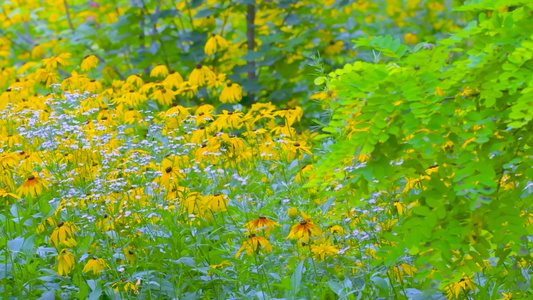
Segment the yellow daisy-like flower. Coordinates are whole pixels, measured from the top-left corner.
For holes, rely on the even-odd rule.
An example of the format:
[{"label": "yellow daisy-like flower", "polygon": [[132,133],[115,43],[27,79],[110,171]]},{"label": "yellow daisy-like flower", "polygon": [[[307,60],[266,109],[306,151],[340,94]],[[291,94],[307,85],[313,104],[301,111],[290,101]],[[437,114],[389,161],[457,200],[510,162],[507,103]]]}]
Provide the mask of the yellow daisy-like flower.
[{"label": "yellow daisy-like flower", "polygon": [[197,64],[195,68],[191,73],[189,79],[189,81],[192,86],[196,86],[201,87],[206,85],[207,81],[216,76],[213,71],[206,66],[205,65]]},{"label": "yellow daisy-like flower", "polygon": [[293,226],[286,239],[297,239],[303,242],[308,243],[310,237],[316,237],[321,235],[322,233],[321,229],[311,221],[311,220],[306,214],[302,212],[303,219],[297,224]]},{"label": "yellow daisy-like flower", "polygon": [[204,205],[205,209],[215,212],[225,211],[226,210],[226,206],[228,202],[227,197],[226,195],[218,193],[214,193],[216,194],[210,196],[204,197],[204,201],[205,201]]},{"label": "yellow daisy-like flower", "polygon": [[343,41],[339,41],[335,42],[336,41],[331,41],[329,45],[326,47],[325,52],[326,55],[331,56],[337,55],[341,53],[342,51],[343,46],[344,42]]},{"label": "yellow daisy-like flower", "polygon": [[156,181],[163,187],[167,189],[169,189],[174,186],[178,186],[178,179],[182,178],[185,176],[183,172],[179,167],[178,164],[171,162],[167,162],[169,163],[163,163],[162,166],[162,174],[161,176],[156,178]]},{"label": "yellow daisy-like flower", "polygon": [[208,55],[213,55],[215,52],[224,50],[228,48],[228,43],[222,36],[214,34],[213,35],[212,33],[210,38],[207,42],[204,48],[205,54]]},{"label": "yellow daisy-like flower", "polygon": [[123,253],[126,258],[130,264],[133,264],[135,261],[135,253],[130,249],[123,248]]},{"label": "yellow daisy-like flower", "polygon": [[335,226],[330,227],[328,231],[332,233],[332,234],[339,235],[339,236],[343,234],[344,234],[344,230],[341,226],[337,225],[333,225]]},{"label": "yellow daisy-like flower", "polygon": [[48,58],[43,59],[43,63],[46,69],[53,70],[57,69],[58,66],[66,66],[70,63],[66,60],[71,57],[71,53],[61,53],[60,55],[56,56],[52,56]]},{"label": "yellow daisy-like flower", "polygon": [[5,198],[3,197],[11,196],[17,199],[21,199],[20,198],[18,195],[8,192],[9,191],[5,188],[0,188],[0,197]]},{"label": "yellow daisy-like flower", "polygon": [[445,296],[449,299],[456,298],[458,298],[462,290],[466,293],[470,291],[475,291],[476,287],[473,279],[472,279],[474,275],[472,275],[468,277],[463,277],[459,282],[453,283],[450,285],[446,287],[447,295]]},{"label": "yellow daisy-like flower", "polygon": [[147,101],[147,97],[138,92],[134,90],[130,90],[130,91],[126,93],[120,98],[119,98],[112,100],[112,102],[121,103],[123,103],[129,106],[136,106],[146,101]]},{"label": "yellow daisy-like flower", "polygon": [[163,84],[167,87],[172,89],[176,88],[180,88],[182,83],[183,83],[183,79],[181,75],[177,72],[173,71],[170,71],[169,75],[163,80]]},{"label": "yellow daisy-like flower", "polygon": [[23,182],[19,188],[17,189],[17,193],[22,196],[26,196],[30,195],[33,197],[42,193],[43,190],[47,188],[48,181],[47,181],[41,177],[35,174],[32,174],[27,177],[27,180]]},{"label": "yellow daisy-like flower", "polygon": [[42,59],[42,57],[46,55],[46,52],[43,46],[39,44],[36,44],[31,51],[31,55],[32,59]]},{"label": "yellow daisy-like flower", "polygon": [[54,244],[57,249],[59,245],[64,245],[70,247],[76,246],[77,242],[72,238],[74,237],[73,232],[77,231],[77,227],[69,222],[60,222],[57,226],[52,233],[50,237],[50,241]]},{"label": "yellow daisy-like flower", "polygon": [[4,153],[0,154],[0,166],[4,169],[11,169],[19,164],[19,160],[20,160],[18,155],[15,151],[10,153]]},{"label": "yellow daisy-like flower", "polygon": [[240,85],[239,84],[228,82],[222,91],[219,97],[219,100],[223,103],[236,103],[242,100],[242,89]]},{"label": "yellow daisy-like flower", "polygon": [[94,55],[89,55],[85,56],[82,62],[80,67],[81,71],[89,71],[97,67],[98,63],[98,58]]},{"label": "yellow daisy-like flower", "polygon": [[153,77],[166,77],[169,75],[169,71],[167,67],[164,65],[156,65],[158,66],[154,67],[150,73],[150,76]]},{"label": "yellow daisy-like flower", "polygon": [[144,82],[142,78],[137,75],[131,75],[126,79],[126,83],[127,83],[134,86],[138,88],[144,85]]},{"label": "yellow daisy-like flower", "polygon": [[141,282],[139,278],[136,283],[134,283],[130,281],[125,282],[121,280],[116,282],[111,285],[111,287],[115,287],[114,292],[117,293],[120,291],[125,292],[131,291],[135,294],[139,294],[139,290],[138,289]]},{"label": "yellow daisy-like flower", "polygon": [[266,235],[269,237],[273,228],[276,226],[282,226],[276,222],[272,220],[267,219],[266,217],[261,215],[258,218],[253,220],[249,222],[245,225],[245,228],[251,232],[253,232],[259,230],[265,230]]},{"label": "yellow daisy-like flower", "polygon": [[58,269],[57,273],[61,276],[65,276],[69,274],[74,268],[75,264],[75,258],[73,254],[65,249],[63,249],[56,258],[58,262]]},{"label": "yellow daisy-like flower", "polygon": [[102,91],[102,85],[100,82],[93,79],[94,80],[91,80],[84,85],[83,85],[81,89],[90,93],[93,94],[100,93],[98,92]]},{"label": "yellow daisy-like flower", "polygon": [[173,91],[168,89],[166,89],[163,87],[160,88],[155,90],[152,96],[159,104],[164,105],[171,105],[175,95]]},{"label": "yellow daisy-like flower", "polygon": [[193,85],[191,82],[187,81],[186,81],[182,83],[176,94],[180,95],[184,95],[190,98],[194,97],[194,95],[198,93],[198,87],[197,85]]},{"label": "yellow daisy-like flower", "polygon": [[35,77],[36,81],[46,86],[50,86],[51,84],[56,83],[58,82],[59,78],[58,74],[56,72],[45,69],[38,69],[35,73]]},{"label": "yellow daisy-like flower", "polygon": [[313,254],[316,260],[320,261],[324,261],[326,256],[335,256],[339,251],[339,250],[338,246],[332,246],[329,241],[324,241],[323,243],[315,244],[311,245],[311,251]]},{"label": "yellow daisy-like flower", "polygon": [[218,87],[223,85],[226,79],[226,74],[222,73],[221,73],[213,77],[208,80],[207,89],[218,88]]},{"label": "yellow daisy-like flower", "polygon": [[214,17],[208,16],[207,17],[198,19],[194,19],[193,21],[195,25],[195,27],[204,28],[211,27],[215,27],[216,25],[216,20]]},{"label": "yellow daisy-like flower", "polygon": [[83,272],[86,273],[92,271],[92,273],[96,275],[100,273],[108,267],[107,263],[101,258],[99,258],[93,257],[93,258],[89,260],[85,266],[84,265]]},{"label": "yellow daisy-like flower", "polygon": [[253,256],[253,253],[257,251],[261,250],[264,252],[271,252],[272,250],[272,246],[266,238],[252,234],[250,235],[249,235],[247,240],[245,240],[235,256],[235,258],[239,258],[241,254],[245,249],[248,256]]}]

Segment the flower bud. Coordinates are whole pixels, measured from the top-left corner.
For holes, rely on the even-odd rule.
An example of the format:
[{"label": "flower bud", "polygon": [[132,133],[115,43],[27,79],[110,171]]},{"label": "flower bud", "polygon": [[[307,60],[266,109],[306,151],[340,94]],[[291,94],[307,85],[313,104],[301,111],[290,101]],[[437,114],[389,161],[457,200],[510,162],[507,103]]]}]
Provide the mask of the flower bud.
[{"label": "flower bud", "polygon": [[295,207],[290,208],[287,212],[288,214],[288,215],[291,219],[295,219],[298,215],[298,209]]}]

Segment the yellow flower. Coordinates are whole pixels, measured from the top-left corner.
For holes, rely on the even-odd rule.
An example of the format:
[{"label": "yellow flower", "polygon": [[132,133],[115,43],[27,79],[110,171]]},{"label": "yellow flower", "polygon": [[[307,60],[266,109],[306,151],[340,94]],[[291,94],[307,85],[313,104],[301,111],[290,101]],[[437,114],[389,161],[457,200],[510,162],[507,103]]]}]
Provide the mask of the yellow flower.
[{"label": "yellow flower", "polygon": [[11,196],[17,199],[21,199],[20,198],[19,196],[12,193],[8,192],[6,188],[0,188],[0,197],[4,197]]},{"label": "yellow flower", "polygon": [[412,277],[413,277],[417,269],[405,263],[403,263],[398,266],[394,266],[393,271],[393,275],[399,282],[403,281],[404,277],[404,273]]},{"label": "yellow flower", "polygon": [[47,181],[41,177],[40,177],[35,174],[32,174],[28,176],[27,180],[23,182],[19,188],[17,189],[17,193],[22,196],[26,196],[31,195],[33,198],[37,195],[41,194],[42,191],[47,188],[48,181]]},{"label": "yellow flower", "polygon": [[179,167],[178,162],[167,161],[163,161],[161,168],[162,175],[154,180],[158,183],[158,184],[166,189],[170,189],[170,188],[178,186],[178,179],[184,177],[185,175]]},{"label": "yellow flower", "polygon": [[269,237],[274,226],[282,226],[276,222],[272,220],[267,219],[265,216],[259,216],[258,218],[251,221],[246,224],[245,227],[247,229],[251,232],[264,229],[267,236],[268,237]]},{"label": "yellow flower", "polygon": [[105,214],[103,218],[99,220],[98,220],[96,224],[97,228],[107,231],[114,229],[114,223],[113,221],[108,214]]},{"label": "yellow flower", "polygon": [[144,80],[143,82],[142,78],[137,75],[131,75],[126,79],[126,83],[130,84],[138,88],[144,85]]},{"label": "yellow flower", "polygon": [[43,46],[39,44],[36,44],[31,51],[31,55],[32,59],[42,59],[42,57],[46,55],[46,52]]},{"label": "yellow flower", "polygon": [[75,258],[73,254],[65,249],[63,249],[58,255],[56,259],[58,260],[58,272],[57,270],[58,275],[63,276],[67,275],[74,269],[75,263]]},{"label": "yellow flower", "polygon": [[311,245],[311,251],[313,254],[316,260],[320,261],[324,260],[326,256],[332,256],[336,255],[339,251],[338,247],[336,246],[332,246],[328,240],[328,242],[324,241],[323,243],[315,244]]},{"label": "yellow flower", "polygon": [[291,219],[295,219],[296,218],[298,213],[298,209],[295,207],[290,208],[287,212],[288,215]]},{"label": "yellow flower", "polygon": [[124,280],[121,280],[116,282],[111,285],[111,287],[115,287],[114,292],[117,293],[120,291],[124,292],[133,291],[134,294],[139,294],[138,286],[139,288],[142,279],[138,279],[136,283],[129,281],[124,282]]},{"label": "yellow flower", "polygon": [[125,93],[124,94],[121,98],[113,99],[112,101],[116,103],[121,103],[125,104],[129,106],[136,106],[148,100],[147,97],[134,90],[130,90],[129,92]]},{"label": "yellow flower", "polygon": [[343,41],[339,41],[335,42],[336,41],[331,41],[329,45],[326,47],[325,52],[326,55],[331,56],[337,55],[341,53],[342,51],[343,43],[344,45]]},{"label": "yellow flower", "polygon": [[215,265],[211,265],[208,267],[215,269],[222,269],[226,266],[230,266],[232,265],[231,262],[230,262],[226,260],[226,261],[221,262],[220,264]]},{"label": "yellow flower", "polygon": [[469,291],[475,291],[476,289],[475,283],[474,283],[473,279],[472,279],[474,275],[472,275],[468,277],[463,277],[459,282],[453,283],[450,285],[446,287],[447,294],[447,298],[450,299],[454,298],[458,298],[462,290],[466,293]]},{"label": "yellow flower", "polygon": [[212,33],[210,38],[207,42],[204,48],[205,54],[208,55],[213,55],[215,52],[224,50],[228,48],[228,43],[222,36],[214,34],[213,35]]},{"label": "yellow flower", "polygon": [[287,160],[292,161],[296,156],[300,160],[302,160],[304,156],[304,153],[306,153],[311,156],[312,156],[312,154],[310,150],[309,150],[311,147],[307,145],[307,141],[301,141],[299,142],[290,142],[287,144],[281,144],[283,145],[287,145],[288,147]]},{"label": "yellow flower", "polygon": [[95,68],[98,64],[98,58],[94,55],[89,55],[85,56],[82,62],[80,67],[81,71],[89,71]]},{"label": "yellow flower", "polygon": [[93,79],[94,80],[91,80],[87,83],[80,88],[84,91],[86,91],[92,94],[96,94],[102,91],[102,85],[100,82]]},{"label": "yellow flower", "polygon": [[445,91],[439,86],[438,86],[435,91],[434,94],[434,95],[439,96],[444,96],[446,95],[446,91]]},{"label": "yellow flower", "polygon": [[225,128],[229,129],[233,128],[235,129],[239,129],[242,127],[243,119],[242,121],[243,114],[242,112],[238,112],[238,110],[232,111],[223,110],[223,114],[222,115],[218,115],[218,118],[211,125],[218,129],[216,130],[221,130]]},{"label": "yellow flower", "polygon": [[236,103],[242,100],[242,89],[240,85],[239,84],[228,82],[222,91],[219,97],[219,100],[223,103]]},{"label": "yellow flower", "polygon": [[344,233],[344,229],[340,226],[339,225],[335,225],[329,228],[329,232],[333,233],[331,234],[342,235]]},{"label": "yellow flower", "polygon": [[416,35],[412,33],[407,33],[406,35],[405,33],[404,39],[405,43],[410,44],[416,44],[418,43],[418,39]]},{"label": "yellow flower", "polygon": [[164,65],[158,65],[152,69],[150,73],[150,76],[153,77],[166,77],[169,75],[169,71],[167,67]]},{"label": "yellow flower", "polygon": [[61,53],[60,55],[56,56],[52,56],[48,58],[43,59],[43,65],[44,63],[46,69],[53,70],[57,69],[58,66],[65,66],[69,65],[69,64],[67,60],[71,57],[71,53]]},{"label": "yellow flower", "polygon": [[201,87],[206,85],[207,81],[216,76],[213,71],[206,66],[204,65],[198,64],[191,73],[189,79],[191,86],[196,86]]},{"label": "yellow flower", "polygon": [[[501,293],[502,295],[504,297],[497,300],[509,300],[514,299],[513,297],[513,293],[509,292],[510,293],[505,293],[503,292]],[[517,295],[516,292],[515,295]]]},{"label": "yellow flower", "polygon": [[265,238],[254,234],[249,235],[249,236],[247,240],[245,240],[235,256],[235,258],[239,258],[242,252],[242,251],[246,250],[247,255],[249,256],[253,256],[253,253],[262,249],[264,253],[265,252],[271,252],[272,250],[272,246],[269,241]]},{"label": "yellow flower", "polygon": [[174,98],[174,94],[172,90],[162,87],[160,88],[155,90],[152,96],[159,104],[164,105],[171,105]]},{"label": "yellow flower", "polygon": [[76,226],[68,222],[60,222],[57,226],[52,233],[50,237],[50,242],[54,243],[54,244],[57,249],[59,245],[64,245],[70,247],[76,246],[77,242],[73,238],[73,232],[77,230]]},{"label": "yellow flower", "polygon": [[0,154],[0,166],[4,169],[11,169],[19,164],[19,157],[16,152],[11,152],[9,153],[4,153]]},{"label": "yellow flower", "polygon": [[303,116],[303,110],[300,106],[296,106],[291,108],[286,108],[282,110],[276,111],[273,116],[279,116],[283,118],[287,121],[287,125],[291,126],[294,122],[299,121]]},{"label": "yellow flower", "polygon": [[217,88],[222,85],[223,85],[226,79],[226,74],[222,73],[221,73],[213,77],[208,80],[207,89]]},{"label": "yellow flower", "polygon": [[204,197],[204,208],[213,212],[225,211],[227,203],[228,203],[227,196],[219,193],[215,193],[215,194],[210,196]]},{"label": "yellow flower", "polygon": [[164,83],[166,87],[173,89],[176,88],[180,88],[182,83],[183,83],[183,79],[181,75],[177,72],[173,71],[170,71],[169,75],[163,80],[163,84]]},{"label": "yellow flower", "polygon": [[403,215],[404,211],[404,208],[402,204],[399,200],[394,200],[393,205],[396,209],[399,215]]},{"label": "yellow flower", "polygon": [[45,69],[38,69],[35,73],[35,77],[36,81],[47,86],[49,86],[54,83],[57,83],[59,78],[58,74],[53,71],[52,71]]},{"label": "yellow flower", "polygon": [[99,258],[93,257],[93,258],[89,260],[85,266],[84,265],[83,272],[86,273],[92,271],[93,274],[96,275],[100,273],[106,268],[108,267],[107,263],[101,258]]},{"label": "yellow flower", "polygon": [[194,19],[195,28],[196,27],[204,28],[209,27],[215,27],[216,25],[216,20],[214,17],[208,16],[207,17],[198,19]]},{"label": "yellow flower", "polygon": [[194,85],[188,81],[184,81],[176,93],[177,94],[182,95],[186,95],[188,98],[192,98],[194,95],[198,93],[198,86],[196,85]]},{"label": "yellow flower", "polygon": [[316,237],[321,235],[321,229],[313,223],[310,219],[306,214],[302,212],[303,219],[297,224],[293,226],[286,239],[297,239],[303,242],[308,243],[310,237]]},{"label": "yellow flower", "polygon": [[134,264],[135,260],[135,253],[130,249],[123,248],[123,253],[126,258],[130,264]]}]

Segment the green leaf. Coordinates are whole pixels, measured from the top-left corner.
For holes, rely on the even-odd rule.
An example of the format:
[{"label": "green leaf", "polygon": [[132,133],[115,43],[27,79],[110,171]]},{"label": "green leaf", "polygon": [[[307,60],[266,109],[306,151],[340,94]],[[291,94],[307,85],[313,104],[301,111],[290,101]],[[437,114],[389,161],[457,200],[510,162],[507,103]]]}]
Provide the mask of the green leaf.
[{"label": "green leaf", "polygon": [[294,272],[291,277],[291,284],[292,292],[291,294],[293,300],[296,296],[300,290],[303,270],[304,260],[302,260],[297,266]]},{"label": "green leaf", "polygon": [[7,244],[9,250],[13,252],[17,252],[20,251],[23,245],[25,239],[22,237],[17,237],[13,239],[8,241]]},{"label": "green leaf", "polygon": [[388,296],[389,292],[389,285],[388,281],[380,277],[379,276],[379,275],[374,274],[371,278],[372,283],[373,283],[378,286],[378,288],[385,292]]},{"label": "green leaf", "polygon": [[315,77],[314,84],[317,85],[323,85],[321,84],[325,83],[326,79],[325,77],[317,77],[316,79]]}]

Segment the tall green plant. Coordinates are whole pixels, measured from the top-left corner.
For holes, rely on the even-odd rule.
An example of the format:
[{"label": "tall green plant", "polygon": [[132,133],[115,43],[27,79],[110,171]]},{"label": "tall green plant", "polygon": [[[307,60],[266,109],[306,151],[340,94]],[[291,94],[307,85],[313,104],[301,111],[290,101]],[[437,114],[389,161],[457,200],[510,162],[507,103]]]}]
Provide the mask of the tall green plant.
[{"label": "tall green plant", "polygon": [[[487,261],[497,261],[500,268],[504,262],[530,261],[531,207],[533,120],[533,26],[532,22],[533,4],[529,1],[470,1],[455,10],[476,13],[479,17],[462,30],[434,44],[420,44],[411,50],[390,36],[353,41],[362,48],[374,51],[374,62],[357,61],[329,75],[326,89],[335,92],[337,97],[324,105],[331,110],[331,121],[324,129],[332,142],[321,161],[315,184],[335,170],[340,182],[353,188],[347,206],[369,205],[362,199],[379,198],[375,206],[408,207],[407,213],[398,212],[399,225],[382,235],[387,245],[381,248],[378,262],[390,265],[408,257],[415,257],[420,268],[419,276],[431,275],[437,278],[454,274],[478,272]],[[472,257],[474,262],[465,263],[465,257]]]}]

